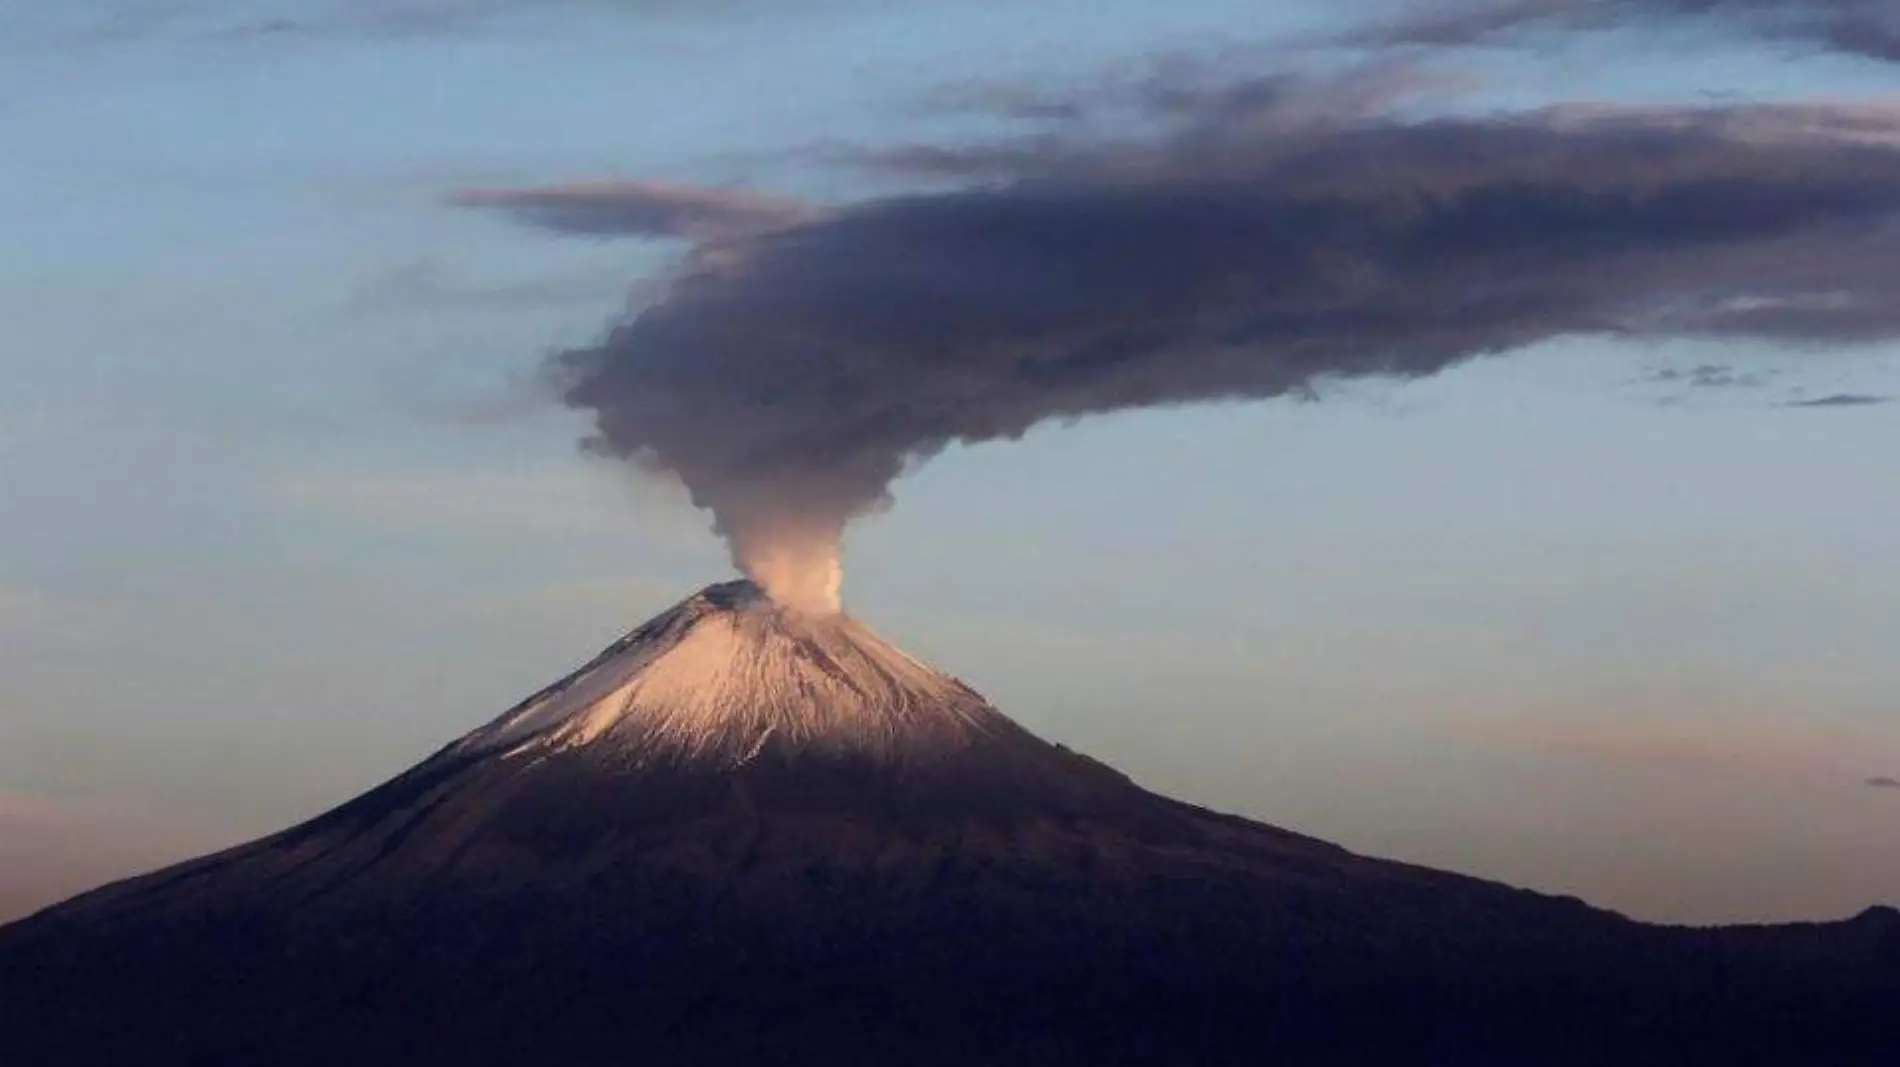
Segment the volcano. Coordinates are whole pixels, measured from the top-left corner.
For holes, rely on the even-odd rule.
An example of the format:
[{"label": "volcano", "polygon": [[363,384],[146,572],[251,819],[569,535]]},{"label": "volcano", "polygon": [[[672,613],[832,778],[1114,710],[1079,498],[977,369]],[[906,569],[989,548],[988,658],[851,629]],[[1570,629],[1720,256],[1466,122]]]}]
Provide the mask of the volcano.
[{"label": "volcano", "polygon": [[97,890],[0,931],[0,1065],[38,1065],[901,1064],[1889,1064],[1900,1051],[1900,913],[1882,907],[1841,923],[1717,929],[1653,927],[1571,900],[1354,854],[1318,840],[1154,795],[1107,766],[1031,735],[966,686],[904,654],[846,615],[800,613],[741,581],[708,588],[630,633],[577,671],[380,787],[312,821],[251,844]]}]

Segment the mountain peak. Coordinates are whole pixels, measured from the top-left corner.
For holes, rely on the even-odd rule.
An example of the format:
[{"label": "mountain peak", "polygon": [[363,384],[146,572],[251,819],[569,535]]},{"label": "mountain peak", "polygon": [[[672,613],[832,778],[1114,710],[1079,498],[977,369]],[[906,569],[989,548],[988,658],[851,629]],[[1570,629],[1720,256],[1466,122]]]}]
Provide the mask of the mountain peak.
[{"label": "mountain peak", "polygon": [[885,763],[929,760],[1015,728],[974,691],[896,648],[846,614],[812,614],[774,600],[749,580],[712,584],[632,631],[575,673],[542,691],[451,747],[455,754],[529,759],[578,750],[626,765],[691,763],[737,766],[769,753],[819,752],[868,756]]}]

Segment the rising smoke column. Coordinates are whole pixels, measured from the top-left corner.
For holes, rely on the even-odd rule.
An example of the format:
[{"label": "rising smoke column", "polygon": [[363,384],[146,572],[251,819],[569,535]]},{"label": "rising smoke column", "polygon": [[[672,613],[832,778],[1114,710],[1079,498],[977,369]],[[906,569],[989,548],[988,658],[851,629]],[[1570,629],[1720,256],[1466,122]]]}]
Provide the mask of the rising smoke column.
[{"label": "rising smoke column", "polygon": [[849,521],[886,503],[895,478],[949,443],[1014,438],[1041,421],[1140,407],[1286,395],[1326,378],[1425,375],[1479,354],[1508,352],[1559,335],[1746,336],[1834,344],[1900,335],[1900,115],[1878,108],[1555,109],[1503,115],[1409,120],[1374,111],[1330,114],[1282,83],[1253,79],[1230,92],[1172,93],[1144,138],[1099,139],[1066,125],[1014,141],[896,146],[854,159],[886,177],[927,183],[937,190],[799,212],[741,193],[693,198],[721,224],[701,227],[653,208],[654,186],[517,192],[522,213],[558,200],[565,231],[597,216],[603,232],[629,232],[614,220],[665,218],[668,233],[704,233],[658,298],[614,325],[597,343],[555,355],[548,370],[566,403],[594,417],[590,448],[678,476],[728,540],[736,562],[780,599],[820,611],[836,608],[839,542]]}]

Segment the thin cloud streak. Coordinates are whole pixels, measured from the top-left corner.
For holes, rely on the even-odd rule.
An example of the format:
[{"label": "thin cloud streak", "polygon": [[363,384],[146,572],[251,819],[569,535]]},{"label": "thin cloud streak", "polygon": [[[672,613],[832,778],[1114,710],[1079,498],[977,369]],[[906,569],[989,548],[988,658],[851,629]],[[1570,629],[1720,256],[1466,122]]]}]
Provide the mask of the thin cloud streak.
[{"label": "thin cloud streak", "polygon": [[1701,364],[1687,370],[1672,368],[1659,371],[1649,379],[1656,383],[1675,384],[1697,389],[1752,389],[1767,386],[1767,376],[1758,372],[1745,372],[1724,364]]},{"label": "thin cloud streak", "polygon": [[219,41],[242,45],[278,41],[423,40],[473,33],[515,17],[540,17],[561,12],[621,14],[629,18],[699,19],[762,16],[793,8],[807,12],[821,12],[849,4],[852,0],[574,0],[270,0],[62,0],[57,4],[25,5],[20,13],[0,15],[0,47],[80,50],[153,41]]},{"label": "thin cloud streak", "polygon": [[1629,28],[1640,23],[1712,23],[1761,38],[1806,43],[1833,51],[1884,61],[1900,61],[1900,10],[1884,0],[1423,0],[1400,18],[1350,33],[1343,43],[1358,45],[1435,48],[1520,42],[1528,35]]},{"label": "thin cloud streak", "polygon": [[1854,408],[1884,405],[1893,402],[1894,398],[1890,396],[1844,393],[1806,400],[1792,401],[1787,406],[1795,408],[1823,409],[1838,408]]},{"label": "thin cloud streak", "polygon": [[532,188],[464,190],[450,195],[449,202],[455,206],[501,210],[528,225],[572,235],[699,239],[741,236],[789,227],[815,217],[815,209],[794,200],[743,191],[647,181],[603,181]]}]

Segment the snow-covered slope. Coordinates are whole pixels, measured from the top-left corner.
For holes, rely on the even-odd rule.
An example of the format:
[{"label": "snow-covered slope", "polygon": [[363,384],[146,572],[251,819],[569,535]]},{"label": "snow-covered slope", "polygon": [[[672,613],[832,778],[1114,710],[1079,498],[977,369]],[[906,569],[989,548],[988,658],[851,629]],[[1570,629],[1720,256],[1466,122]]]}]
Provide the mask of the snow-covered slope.
[{"label": "snow-covered slope", "polygon": [[[780,605],[746,580],[707,587],[627,634],[582,667],[374,790],[308,822],[245,846],[83,895],[53,911],[64,919],[121,913],[126,907],[169,919],[262,905],[311,914],[357,914],[411,897],[422,886],[462,885],[485,894],[494,885],[565,882],[606,868],[674,863],[678,851],[722,848],[734,827],[778,826],[784,835],[810,837],[809,854],[828,863],[826,839],[845,824],[893,821],[961,831],[971,819],[989,827],[1033,827],[1039,835],[1058,822],[1083,837],[1102,827],[1164,839],[1190,834],[1207,813],[1150,794],[1105,765],[1035,737],[968,687],[901,652],[844,613],[810,614]],[[1283,832],[1271,840],[1329,857],[1346,855],[1330,846]]]},{"label": "snow-covered slope", "polygon": [[570,677],[543,691],[450,748],[449,757],[499,753],[507,759],[543,759],[552,754],[581,748],[598,757],[634,767],[674,763],[736,767],[772,749],[861,754],[881,762],[928,760],[1015,731],[1010,723],[971,689],[904,654],[844,614],[814,615],[776,604],[750,582],[738,581],[708,588],[634,631]]}]

